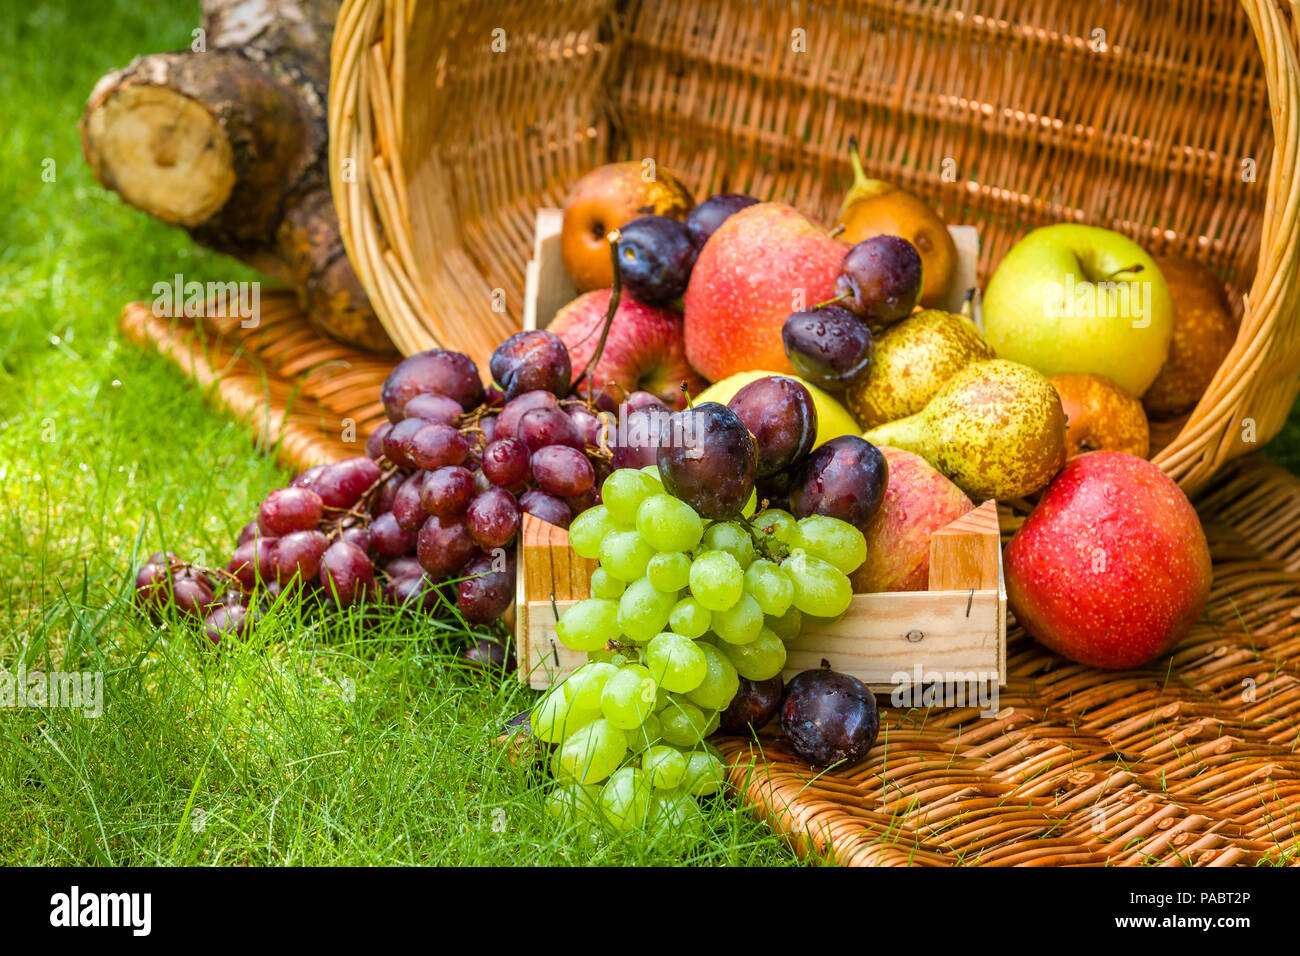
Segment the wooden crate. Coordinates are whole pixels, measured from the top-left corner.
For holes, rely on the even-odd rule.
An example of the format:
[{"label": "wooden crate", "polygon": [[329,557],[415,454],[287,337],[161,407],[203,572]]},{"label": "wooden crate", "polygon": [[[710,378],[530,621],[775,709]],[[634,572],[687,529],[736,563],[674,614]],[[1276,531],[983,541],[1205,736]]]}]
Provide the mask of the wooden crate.
[{"label": "wooden crate", "polygon": [[[827,662],[833,669],[854,675],[882,694],[903,685],[941,681],[967,683],[972,681],[1006,683],[1006,594],[1003,580],[999,526],[995,502],[989,501],[931,535],[929,591],[856,594],[846,614],[832,624],[810,625],[788,646],[787,677]],[[586,661],[586,654],[569,649],[555,637],[555,623],[565,610],[589,595],[589,578],[597,563],[570,550],[567,531],[525,514],[519,543],[516,636],[519,680],[539,689],[548,687]]]}]

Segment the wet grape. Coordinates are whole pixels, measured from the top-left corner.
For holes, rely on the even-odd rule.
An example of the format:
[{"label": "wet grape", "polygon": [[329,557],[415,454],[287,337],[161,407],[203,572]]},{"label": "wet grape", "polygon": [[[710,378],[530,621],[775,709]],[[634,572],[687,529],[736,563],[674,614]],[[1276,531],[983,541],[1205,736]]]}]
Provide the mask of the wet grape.
[{"label": "wet grape", "polygon": [[475,483],[473,474],[466,468],[458,466],[445,466],[428,473],[421,486],[420,499],[425,510],[429,513],[448,517],[463,513],[468,506],[475,492]]},{"label": "wet grape", "polygon": [[296,531],[279,538],[272,547],[272,565],[277,583],[284,587],[296,580],[300,585],[315,580],[319,572],[321,559],[328,545],[325,535],[316,530],[306,531]]},{"label": "wet grape", "polygon": [[269,537],[259,537],[238,545],[227,565],[227,570],[235,576],[242,588],[250,592],[259,581],[264,583],[274,579],[275,572],[273,547],[277,539]]},{"label": "wet grape", "polygon": [[583,450],[585,446],[582,437],[572,419],[558,408],[536,408],[528,411],[520,418],[517,435],[531,453],[550,445],[566,445],[579,451]]},{"label": "wet grape", "polygon": [[422,487],[426,472],[416,472],[404,481],[394,497],[391,513],[401,528],[410,533],[416,533],[427,516],[422,500]]},{"label": "wet grape", "polygon": [[359,502],[365,492],[381,478],[380,467],[368,457],[358,456],[330,464],[315,476],[310,487],[320,497],[324,507],[338,509],[350,509]]},{"label": "wet grape", "polygon": [[465,517],[465,523],[475,543],[486,550],[503,547],[513,539],[519,527],[520,517],[518,503],[514,495],[504,489],[493,487],[477,495],[469,504]]},{"label": "wet grape", "polygon": [[522,513],[527,513],[562,528],[567,528],[571,522],[573,513],[566,501],[538,489],[528,489],[519,498],[519,508]]},{"label": "wet grape", "polygon": [[463,517],[445,518],[432,514],[421,524],[417,538],[417,555],[421,564],[429,574],[439,578],[448,576],[463,566],[477,553],[478,549]]},{"label": "wet grape", "polygon": [[432,392],[417,395],[410,399],[405,406],[404,415],[409,418],[419,418],[435,424],[455,425],[464,411],[458,401],[444,395]]},{"label": "wet grape", "polygon": [[463,464],[470,453],[470,445],[468,439],[453,427],[441,424],[428,424],[413,435],[405,445],[405,450],[411,465],[417,468],[431,471],[438,468]]},{"label": "wet grape", "polygon": [[399,557],[393,558],[386,562],[384,569],[385,574],[394,579],[416,575],[423,575],[425,571],[419,560],[409,551]]},{"label": "wet grape", "polygon": [[290,487],[271,492],[263,502],[259,510],[258,523],[260,530],[268,536],[281,536],[294,532],[314,529],[323,517],[323,502],[319,495],[309,489]]},{"label": "wet grape", "polygon": [[595,479],[594,468],[583,453],[570,447],[559,445],[554,445],[538,449],[532,456],[531,467],[535,480],[542,489],[558,497],[572,497],[583,493],[593,486]]},{"label": "wet grape", "polygon": [[226,605],[222,604],[212,609],[205,618],[203,626],[204,634],[213,645],[218,644],[224,639],[232,637],[242,639],[247,638],[256,624],[258,617],[257,612],[240,605]]},{"label": "wet grape", "polygon": [[380,558],[396,558],[408,554],[414,549],[416,542],[416,533],[402,528],[391,513],[386,513],[372,520],[369,528],[370,548]]},{"label": "wet grape", "polygon": [[339,540],[349,542],[365,552],[370,551],[370,532],[367,528],[357,524],[353,524],[339,529]]},{"label": "wet grape", "polygon": [[398,491],[407,479],[406,475],[399,472],[391,475],[383,483],[372,501],[371,510],[371,515],[380,515],[391,511]]},{"label": "wet grape", "polygon": [[481,464],[482,474],[493,484],[511,490],[522,489],[529,477],[530,454],[527,447],[516,438],[498,438],[484,448]]},{"label": "wet grape", "polygon": [[457,606],[467,622],[483,624],[496,619],[508,608],[514,597],[515,585],[515,561],[512,553],[508,552],[502,556],[480,555],[471,560],[458,575],[464,579],[457,583]]},{"label": "wet grape", "polygon": [[656,399],[655,403],[644,405],[625,412],[622,425],[616,429],[611,428],[607,439],[611,452],[611,464],[614,469],[629,468],[640,468],[657,463],[661,436],[671,417],[673,412]]},{"label": "wet grape", "polygon": [[393,426],[390,422],[384,422],[374,429],[367,438],[366,447],[366,455],[373,460],[377,460],[384,454],[384,439]]},{"label": "wet grape", "polygon": [[601,447],[606,425],[604,420],[584,405],[575,405],[566,409],[566,413],[573,422],[585,445],[596,447]]},{"label": "wet grape", "polygon": [[428,611],[434,610],[438,606],[440,594],[435,583],[423,574],[405,576],[392,581],[386,590],[385,597],[395,605],[422,609]]},{"label": "wet grape", "polygon": [[537,390],[525,393],[507,403],[498,416],[493,436],[494,440],[516,437],[519,422],[523,415],[536,408],[559,408],[559,402],[555,395],[548,391]]},{"label": "wet grape", "polygon": [[461,653],[461,658],[471,669],[487,672],[510,672],[516,668],[516,658],[512,647],[490,638],[478,638],[474,644]]},{"label": "wet grape", "polygon": [[493,379],[501,388],[507,402],[529,391],[544,390],[562,398],[568,394],[572,370],[567,347],[559,336],[544,330],[528,330],[513,334],[497,347],[490,358],[490,371]]},{"label": "wet grape", "polygon": [[353,605],[374,596],[374,579],[373,568],[365,551],[347,541],[337,541],[326,549],[320,560],[319,580],[325,594],[341,606]]},{"label": "wet grape", "polygon": [[429,424],[422,419],[408,418],[395,425],[384,437],[384,456],[392,463],[402,468],[415,468],[414,463],[410,456],[410,445],[415,436]]}]

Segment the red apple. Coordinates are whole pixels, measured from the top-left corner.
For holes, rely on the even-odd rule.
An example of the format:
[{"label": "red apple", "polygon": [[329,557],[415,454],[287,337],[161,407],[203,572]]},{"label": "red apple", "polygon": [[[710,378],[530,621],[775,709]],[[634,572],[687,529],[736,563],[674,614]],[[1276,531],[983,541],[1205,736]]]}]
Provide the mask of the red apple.
[{"label": "red apple", "polygon": [[834,284],[848,247],[786,203],[765,202],[749,206],[728,217],[701,248],[684,296],[686,354],[692,366],[708,380],[718,381],[745,370],[764,369],[787,375],[796,374],[783,349],[781,329],[789,315],[835,297]]},{"label": "red apple", "polygon": [[[691,395],[699,394],[707,385],[687,363],[684,350],[681,319],[670,309],[647,306],[623,291],[604,348],[592,376],[595,394],[603,391],[617,405],[635,391],[647,391],[674,409],[683,409],[687,403],[680,386],[685,383]],[[546,329],[560,337],[569,349],[574,383],[597,349],[609,302],[611,289],[588,291],[560,309]]]},{"label": "red apple", "polygon": [[1167,652],[1187,634],[1207,602],[1212,580],[1211,559],[1204,531],[1190,502],[1176,484],[1147,460],[1122,452],[1092,452],[1070,460],[1044,493],[1035,509],[1004,550],[1004,570],[1009,603],[1022,627],[1047,647],[1079,663],[1114,670],[1139,666]]},{"label": "red apple", "polygon": [[866,561],[851,575],[854,592],[925,590],[928,585],[931,534],[956,520],[974,508],[973,503],[960,489],[918,454],[887,446],[879,446],[887,461],[889,478],[882,506],[861,529],[867,541]]}]

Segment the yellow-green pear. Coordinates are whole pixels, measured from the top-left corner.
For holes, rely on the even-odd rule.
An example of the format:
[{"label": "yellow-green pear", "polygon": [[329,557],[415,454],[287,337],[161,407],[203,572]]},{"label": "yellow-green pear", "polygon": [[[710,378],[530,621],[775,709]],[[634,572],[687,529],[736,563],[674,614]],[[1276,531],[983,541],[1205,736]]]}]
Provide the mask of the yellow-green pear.
[{"label": "yellow-green pear", "polygon": [[868,375],[849,389],[845,396],[845,404],[864,430],[919,412],[956,372],[974,362],[992,359],[995,354],[981,336],[973,322],[962,316],[936,309],[928,309],[916,313],[889,327],[876,340],[874,357]]},{"label": "yellow-green pear", "polygon": [[972,364],[957,372],[920,412],[865,432],[863,437],[872,444],[893,446],[918,453],[976,501],[1022,497],[1043,488],[1066,462],[1065,419],[1058,393],[1043,375],[1019,363],[998,359]]}]

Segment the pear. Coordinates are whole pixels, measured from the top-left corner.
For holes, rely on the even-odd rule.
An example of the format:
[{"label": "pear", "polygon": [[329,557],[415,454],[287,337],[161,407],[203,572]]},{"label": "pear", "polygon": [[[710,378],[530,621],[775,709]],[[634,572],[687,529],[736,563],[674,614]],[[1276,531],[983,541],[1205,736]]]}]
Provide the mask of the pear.
[{"label": "pear", "polygon": [[851,245],[878,235],[893,235],[908,240],[921,255],[923,270],[922,307],[931,307],[943,301],[956,273],[958,258],[955,243],[944,222],[926,202],[907,190],[890,183],[868,177],[862,165],[855,138],[851,137],[849,142],[854,180],[843,201],[838,221],[845,228],[841,237]]},{"label": "pear", "polygon": [[844,402],[864,430],[919,412],[956,372],[973,363],[994,358],[994,352],[983,339],[973,322],[962,316],[938,310],[923,310],[884,330],[876,340],[875,353],[869,374],[849,388]]},{"label": "pear", "polygon": [[976,501],[1023,497],[1045,486],[1066,462],[1065,419],[1060,398],[1046,377],[1024,365],[996,359],[972,364],[956,373],[921,411],[906,418],[888,423],[863,434],[867,442],[910,450],[922,457]]}]

